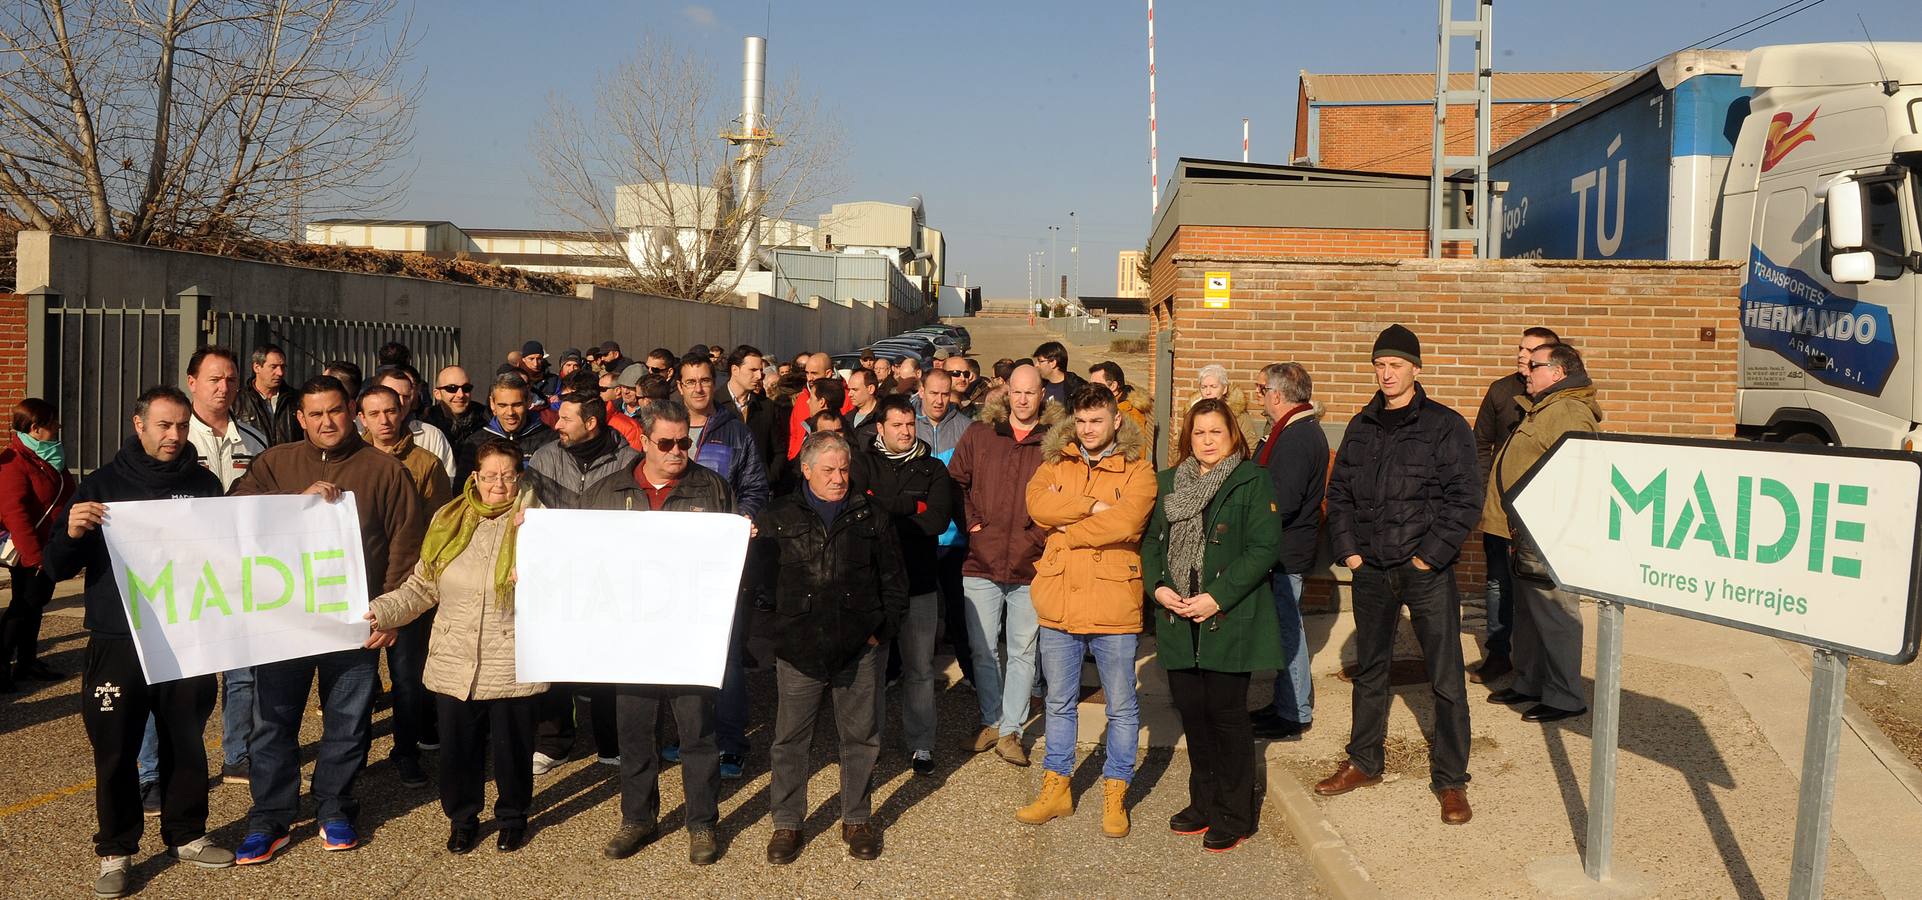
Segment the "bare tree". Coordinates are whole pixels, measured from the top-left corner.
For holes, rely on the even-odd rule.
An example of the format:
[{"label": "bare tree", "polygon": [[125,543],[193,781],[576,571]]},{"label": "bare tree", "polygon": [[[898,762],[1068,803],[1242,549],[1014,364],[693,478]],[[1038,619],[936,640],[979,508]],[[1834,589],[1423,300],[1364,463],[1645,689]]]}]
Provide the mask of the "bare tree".
[{"label": "bare tree", "polygon": [[408,173],[397,164],[407,148],[419,86],[402,71],[411,47],[407,21],[393,22],[394,0],[13,0],[0,6],[0,212],[35,228],[146,243],[236,235],[283,236],[298,230],[301,215],[378,208],[398,195]]},{"label": "bare tree", "polygon": [[740,127],[706,61],[681,52],[665,41],[650,40],[632,58],[598,79],[591,111],[585,112],[558,96],[533,130],[534,186],[553,216],[625,246],[630,275],[624,284],[649,293],[712,302],[729,299],[736,280],[723,275],[735,269],[746,228],[757,222],[779,230],[841,189],[838,129],[791,80],[768,92],[767,126],[781,141],[764,158],[756,200],[735,197],[734,156],[719,134]]}]

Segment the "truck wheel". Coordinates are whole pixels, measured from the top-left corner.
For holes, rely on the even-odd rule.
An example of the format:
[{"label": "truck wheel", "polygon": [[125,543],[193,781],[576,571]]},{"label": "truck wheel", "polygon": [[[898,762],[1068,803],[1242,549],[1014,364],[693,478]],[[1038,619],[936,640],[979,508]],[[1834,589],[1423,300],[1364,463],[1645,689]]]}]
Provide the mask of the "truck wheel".
[{"label": "truck wheel", "polygon": [[1805,431],[1795,431],[1782,436],[1780,440],[1783,444],[1824,446],[1830,443],[1825,436],[1817,432]]}]

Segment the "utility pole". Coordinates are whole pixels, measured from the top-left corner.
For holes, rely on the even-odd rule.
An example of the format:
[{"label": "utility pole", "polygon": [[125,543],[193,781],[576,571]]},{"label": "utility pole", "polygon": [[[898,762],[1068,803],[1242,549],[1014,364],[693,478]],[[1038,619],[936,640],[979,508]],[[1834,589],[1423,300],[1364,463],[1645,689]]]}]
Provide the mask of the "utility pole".
[{"label": "utility pole", "polygon": [[1072,288],[1070,294],[1074,296],[1081,286],[1079,271],[1079,223],[1075,211],[1070,211],[1069,215],[1074,228],[1074,243],[1071,250],[1073,278],[1071,284]]}]

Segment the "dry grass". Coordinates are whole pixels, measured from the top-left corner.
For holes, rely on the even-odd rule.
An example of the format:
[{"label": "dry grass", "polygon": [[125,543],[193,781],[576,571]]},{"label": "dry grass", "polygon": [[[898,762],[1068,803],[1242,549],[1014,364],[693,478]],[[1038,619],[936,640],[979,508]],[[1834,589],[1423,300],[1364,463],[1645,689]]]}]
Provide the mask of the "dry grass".
[{"label": "dry grass", "polygon": [[1110,352],[1121,354],[1137,354],[1150,352],[1150,341],[1146,338],[1118,338],[1111,341],[1109,346]]}]

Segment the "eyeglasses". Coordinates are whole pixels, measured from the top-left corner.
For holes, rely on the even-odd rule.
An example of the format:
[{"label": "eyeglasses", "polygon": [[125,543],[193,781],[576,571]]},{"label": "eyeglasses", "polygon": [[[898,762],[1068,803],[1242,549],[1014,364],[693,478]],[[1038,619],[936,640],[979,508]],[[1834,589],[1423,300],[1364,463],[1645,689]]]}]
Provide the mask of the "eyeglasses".
[{"label": "eyeglasses", "polygon": [[957,368],[943,369],[953,378],[972,378],[973,374],[970,369],[964,368]]},{"label": "eyeglasses", "polygon": [[667,366],[658,367],[651,365],[647,366],[648,371],[655,374],[664,376],[672,372],[672,368]]},{"label": "eyeglasses", "polygon": [[479,484],[498,485],[510,485],[518,482],[519,478],[517,474],[509,473],[493,476],[476,474],[475,479]]},{"label": "eyeglasses", "polygon": [[653,442],[658,452],[668,453],[677,449],[683,452],[687,451],[694,443],[690,438],[684,437],[677,439],[657,439]]},{"label": "eyeglasses", "polygon": [[455,384],[441,385],[437,388],[442,392],[451,394],[458,393],[471,393],[474,386],[472,383]]},{"label": "eyeglasses", "polygon": [[706,378],[697,378],[683,379],[680,383],[686,387],[692,387],[701,386],[712,387],[715,380],[711,377]]},{"label": "eyeglasses", "polygon": [[1527,365],[1531,371],[1543,368],[1551,368],[1556,365],[1551,362],[1530,361]]}]

